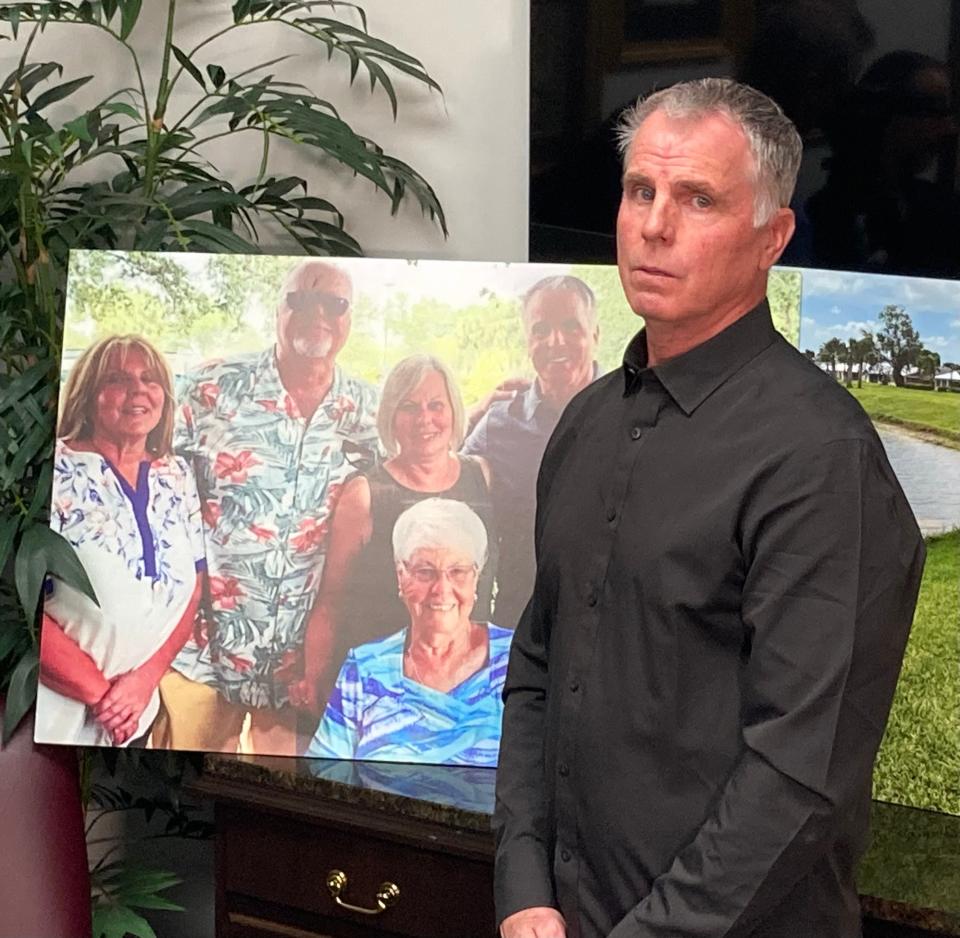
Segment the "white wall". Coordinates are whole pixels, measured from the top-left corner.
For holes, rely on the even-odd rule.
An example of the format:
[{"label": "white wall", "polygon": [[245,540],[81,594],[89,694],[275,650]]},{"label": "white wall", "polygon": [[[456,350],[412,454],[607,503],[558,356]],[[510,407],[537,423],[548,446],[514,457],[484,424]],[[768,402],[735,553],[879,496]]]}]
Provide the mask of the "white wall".
[{"label": "white wall", "polygon": [[[396,124],[382,89],[371,96],[362,70],[351,89],[343,56],[328,63],[318,44],[272,25],[240,29],[199,53],[197,64],[220,63],[230,73],[290,51],[301,55],[270,70],[288,80],[301,82],[334,104],[357,131],[374,139],[390,153],[413,166],[432,183],[447,214],[450,236],[447,241],[411,199],[392,219],[388,199],[334,165],[312,165],[291,147],[277,146],[273,171],[304,176],[311,182],[311,193],[331,199],[347,216],[349,229],[371,255],[521,261],[527,258],[528,194],[529,0],[487,0],[482,4],[429,0],[364,0],[370,31],[420,59],[444,90],[443,98],[405,75],[395,78],[401,106]],[[113,88],[132,82],[133,72],[115,44],[91,28],[54,26],[35,44],[35,55],[64,63],[66,78],[93,73],[96,77],[64,111],[66,119]],[[229,22],[230,0],[179,0],[177,45],[187,49],[209,32]],[[159,69],[158,49],[168,4],[149,0],[130,42],[142,53],[148,84]],[[247,133],[214,152],[217,165],[231,181],[247,182],[255,175],[259,156],[254,133]],[[12,68],[15,50],[9,42],[0,44],[0,68]],[[185,75],[184,91],[193,81]],[[176,114],[178,94],[170,111]]]}]

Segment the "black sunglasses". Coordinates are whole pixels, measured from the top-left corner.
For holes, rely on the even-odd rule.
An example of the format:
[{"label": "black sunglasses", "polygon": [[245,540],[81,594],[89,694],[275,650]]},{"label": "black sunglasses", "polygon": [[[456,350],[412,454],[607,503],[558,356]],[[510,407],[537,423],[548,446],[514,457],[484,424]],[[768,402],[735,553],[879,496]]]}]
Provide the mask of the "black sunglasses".
[{"label": "black sunglasses", "polygon": [[298,314],[311,313],[321,307],[324,314],[329,317],[339,318],[346,314],[350,306],[350,300],[341,296],[324,291],[291,291],[286,294],[286,304],[291,311]]}]

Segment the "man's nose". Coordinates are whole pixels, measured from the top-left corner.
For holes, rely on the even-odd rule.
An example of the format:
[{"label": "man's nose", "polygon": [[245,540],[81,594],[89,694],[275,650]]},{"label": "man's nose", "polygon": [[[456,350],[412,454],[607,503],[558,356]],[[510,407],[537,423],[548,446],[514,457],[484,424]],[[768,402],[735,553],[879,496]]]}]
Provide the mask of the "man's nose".
[{"label": "man's nose", "polygon": [[642,237],[647,240],[655,240],[668,241],[672,239],[675,225],[675,208],[667,198],[655,197],[646,207],[641,230]]}]

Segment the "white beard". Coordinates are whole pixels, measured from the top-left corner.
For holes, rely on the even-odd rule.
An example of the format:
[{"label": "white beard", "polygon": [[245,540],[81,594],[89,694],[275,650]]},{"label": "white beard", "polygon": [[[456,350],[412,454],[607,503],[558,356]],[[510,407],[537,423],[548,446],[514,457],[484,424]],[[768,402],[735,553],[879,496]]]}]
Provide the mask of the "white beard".
[{"label": "white beard", "polygon": [[328,336],[321,339],[312,340],[301,337],[295,338],[292,343],[292,346],[297,355],[305,358],[322,359],[328,356],[332,348],[332,338]]}]

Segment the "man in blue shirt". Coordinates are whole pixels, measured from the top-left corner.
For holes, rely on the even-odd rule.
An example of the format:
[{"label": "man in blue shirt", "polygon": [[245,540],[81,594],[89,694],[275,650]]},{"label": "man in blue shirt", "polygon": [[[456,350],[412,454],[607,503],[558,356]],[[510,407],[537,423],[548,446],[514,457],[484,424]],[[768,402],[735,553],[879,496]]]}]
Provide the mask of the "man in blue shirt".
[{"label": "man in blue shirt", "polygon": [[535,283],[522,299],[522,315],[529,356],[538,377],[528,388],[509,399],[493,401],[464,442],[462,453],[484,456],[490,464],[492,495],[500,553],[493,622],[514,629],[532,589],[535,565],[533,542],[536,477],[545,446],[566,404],[596,377],[595,355],[599,334],[595,296],[588,285],[573,276],[550,276]]}]

